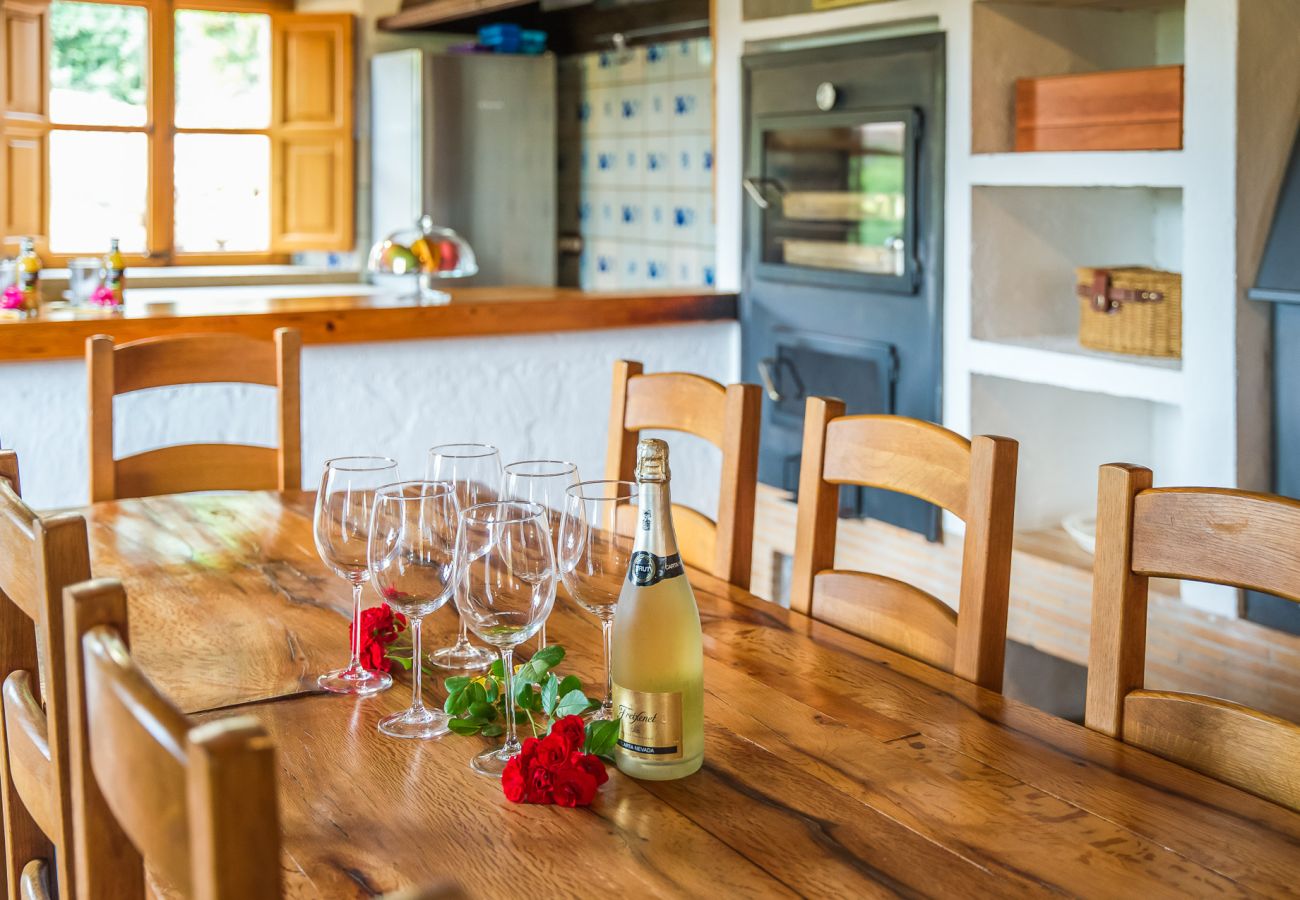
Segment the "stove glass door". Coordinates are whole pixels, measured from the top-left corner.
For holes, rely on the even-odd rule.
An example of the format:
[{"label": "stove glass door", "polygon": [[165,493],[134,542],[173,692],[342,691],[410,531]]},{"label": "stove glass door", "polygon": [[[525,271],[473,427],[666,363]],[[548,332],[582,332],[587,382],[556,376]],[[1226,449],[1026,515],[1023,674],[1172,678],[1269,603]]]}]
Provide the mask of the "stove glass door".
[{"label": "stove glass door", "polygon": [[867,277],[878,289],[911,290],[914,273],[914,236],[913,191],[915,115],[910,112],[894,112],[877,119],[866,114],[774,118],[759,125],[759,174],[746,179],[745,190],[758,212],[760,264],[769,276],[789,277],[797,271]]}]

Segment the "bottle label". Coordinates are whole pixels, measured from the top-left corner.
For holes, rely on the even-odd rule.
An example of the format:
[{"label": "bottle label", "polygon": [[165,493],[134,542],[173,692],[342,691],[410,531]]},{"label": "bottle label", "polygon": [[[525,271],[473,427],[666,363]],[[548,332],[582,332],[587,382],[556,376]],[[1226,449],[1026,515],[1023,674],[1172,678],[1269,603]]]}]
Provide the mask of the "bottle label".
[{"label": "bottle label", "polygon": [[656,555],[648,551],[635,551],[632,556],[628,571],[628,580],[635,585],[644,587],[653,585],[663,580],[673,578],[685,573],[680,555],[675,553],[665,557]]},{"label": "bottle label", "polygon": [[682,758],[682,692],[641,692],[629,690],[615,684],[613,688],[613,704],[621,722],[618,746],[625,752],[636,758],[650,760],[673,760]]}]

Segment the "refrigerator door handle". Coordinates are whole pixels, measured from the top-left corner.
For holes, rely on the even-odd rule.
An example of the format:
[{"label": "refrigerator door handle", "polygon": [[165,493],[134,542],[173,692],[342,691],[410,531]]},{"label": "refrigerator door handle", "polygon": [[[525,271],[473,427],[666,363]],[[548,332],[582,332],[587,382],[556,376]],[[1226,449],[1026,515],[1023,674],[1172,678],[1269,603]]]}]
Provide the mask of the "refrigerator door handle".
[{"label": "refrigerator door handle", "polygon": [[770,207],[770,203],[763,194],[762,190],[757,185],[754,178],[750,177],[745,177],[742,181],[742,186],[752,201],[761,209],[765,210]]}]

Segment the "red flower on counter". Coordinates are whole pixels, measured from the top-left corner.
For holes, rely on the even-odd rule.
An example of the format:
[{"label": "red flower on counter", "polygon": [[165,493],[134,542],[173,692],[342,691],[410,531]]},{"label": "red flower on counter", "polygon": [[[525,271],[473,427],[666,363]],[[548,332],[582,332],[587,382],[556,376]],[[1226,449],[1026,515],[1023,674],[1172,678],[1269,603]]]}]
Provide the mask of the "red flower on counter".
[{"label": "red flower on counter", "polygon": [[529,738],[524,741],[520,753],[509,761],[502,775],[502,790],[507,799],[514,803],[553,804],[568,807],[587,806],[591,804],[598,788],[609,779],[604,764],[597,756],[582,752],[586,732],[583,720],[578,716],[566,716],[555,722],[547,736],[541,739]]},{"label": "red flower on counter", "polygon": [[[366,608],[361,611],[360,662],[367,669],[374,671],[391,672],[393,663],[386,655],[387,649],[407,627],[407,618],[386,606]],[[349,628],[349,639],[352,641],[354,624]]]}]

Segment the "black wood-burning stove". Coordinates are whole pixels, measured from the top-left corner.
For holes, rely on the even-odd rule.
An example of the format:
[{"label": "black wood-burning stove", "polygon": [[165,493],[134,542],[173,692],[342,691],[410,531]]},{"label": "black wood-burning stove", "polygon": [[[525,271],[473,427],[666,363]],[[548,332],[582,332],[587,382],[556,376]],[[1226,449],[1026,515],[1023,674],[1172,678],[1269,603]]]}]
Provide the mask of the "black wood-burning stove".
[{"label": "black wood-burning stove", "polygon": [[[762,381],[766,393],[759,475],[762,481],[792,491],[797,489],[805,397],[828,394],[844,399],[848,413],[897,413],[937,422],[941,412],[944,38],[938,33],[834,46],[750,55],[745,58],[747,124],[744,282],[741,302],[744,379]],[[841,498],[841,515],[878,518],[938,538],[938,510],[920,501],[875,489],[845,488]]]}]

